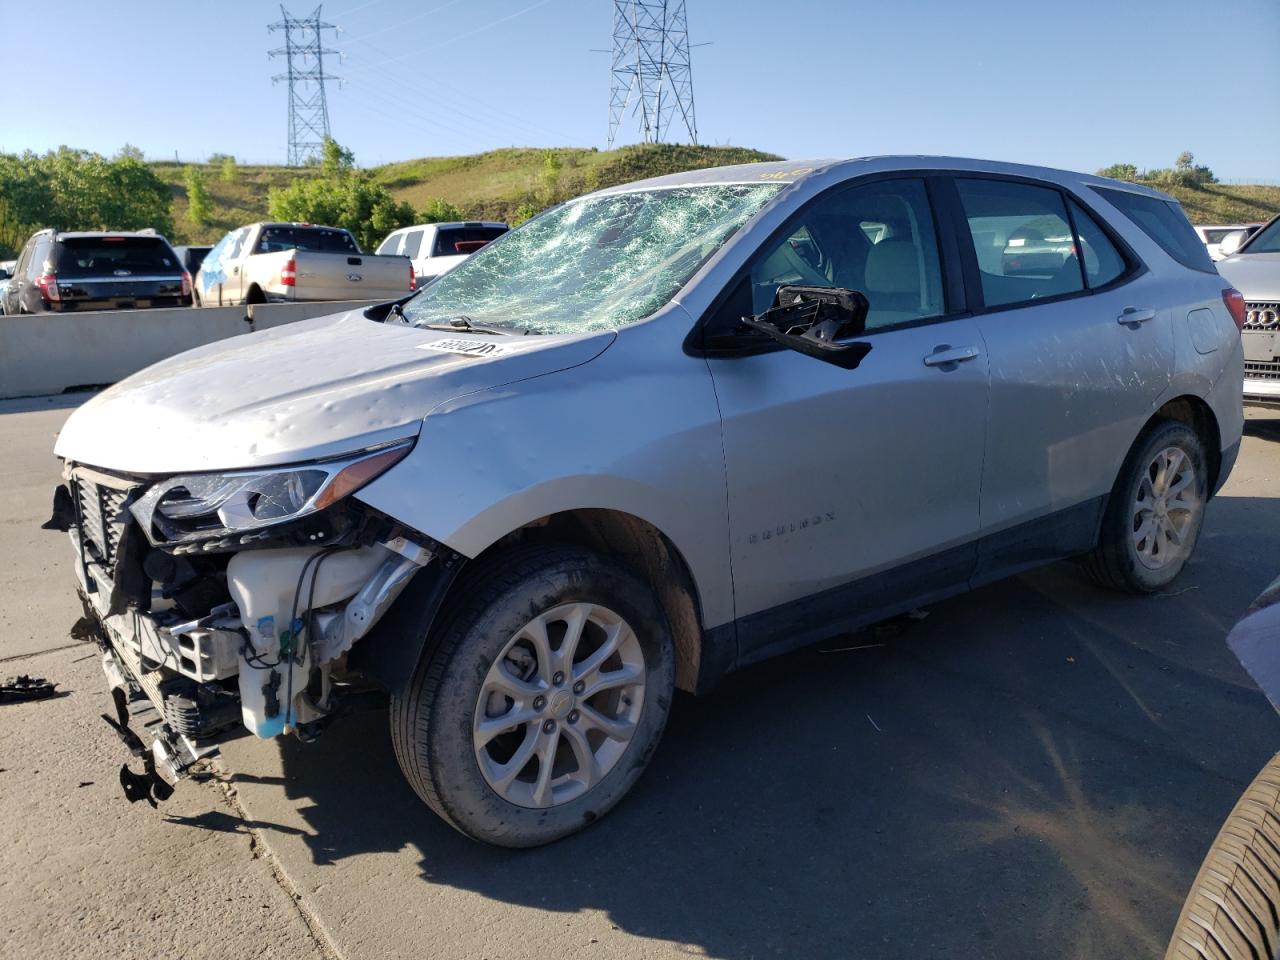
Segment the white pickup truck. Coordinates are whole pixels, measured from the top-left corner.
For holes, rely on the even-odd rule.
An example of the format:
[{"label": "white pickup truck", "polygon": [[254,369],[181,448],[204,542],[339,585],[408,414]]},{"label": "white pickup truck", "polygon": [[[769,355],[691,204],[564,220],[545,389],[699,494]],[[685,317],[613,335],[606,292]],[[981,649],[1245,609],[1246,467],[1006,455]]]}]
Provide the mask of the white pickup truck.
[{"label": "white pickup truck", "polygon": [[377,253],[381,255],[402,255],[410,258],[420,285],[451,270],[470,255],[509,230],[508,224],[499,222],[446,222],[405,227],[393,232],[378,246]]},{"label": "white pickup truck", "polygon": [[204,260],[195,280],[195,303],[201,307],[285,301],[323,301],[397,299],[415,290],[414,268],[407,257],[363,254],[352,235],[345,229],[298,223],[255,223],[230,232],[215,245]]}]

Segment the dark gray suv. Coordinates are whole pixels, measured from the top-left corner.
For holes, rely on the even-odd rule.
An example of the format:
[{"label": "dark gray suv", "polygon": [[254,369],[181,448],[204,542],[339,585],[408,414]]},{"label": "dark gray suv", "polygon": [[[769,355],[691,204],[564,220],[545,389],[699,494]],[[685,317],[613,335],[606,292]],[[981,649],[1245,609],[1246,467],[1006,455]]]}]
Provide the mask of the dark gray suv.
[{"label": "dark gray suv", "polygon": [[58,232],[47,228],[34,234],[25,245],[0,303],[5,314],[185,306],[191,305],[191,277],[166,239],[150,232]]}]

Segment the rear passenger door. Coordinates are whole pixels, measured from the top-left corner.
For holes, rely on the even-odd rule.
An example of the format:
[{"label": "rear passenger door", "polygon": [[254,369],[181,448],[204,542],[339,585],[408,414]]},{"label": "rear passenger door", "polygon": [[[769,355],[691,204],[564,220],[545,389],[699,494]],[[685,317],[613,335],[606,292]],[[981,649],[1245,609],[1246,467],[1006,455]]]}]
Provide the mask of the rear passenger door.
[{"label": "rear passenger door", "polygon": [[956,217],[967,257],[966,282],[990,360],[990,412],[982,479],[982,533],[976,583],[1091,546],[1104,503],[1129,448],[1171,379],[1175,352],[1170,313],[1158,284],[1118,236],[1079,200],[1054,184],[983,176],[955,176]]}]

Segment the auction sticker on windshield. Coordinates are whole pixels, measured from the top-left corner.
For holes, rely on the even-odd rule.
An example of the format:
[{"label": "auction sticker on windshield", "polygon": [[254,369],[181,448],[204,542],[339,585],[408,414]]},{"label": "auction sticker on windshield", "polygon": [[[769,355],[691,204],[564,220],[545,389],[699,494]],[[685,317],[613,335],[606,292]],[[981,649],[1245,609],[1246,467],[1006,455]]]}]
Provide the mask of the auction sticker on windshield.
[{"label": "auction sticker on windshield", "polygon": [[427,350],[434,350],[474,356],[493,356],[507,351],[502,345],[491,341],[451,338],[446,338],[422,344],[417,348]]}]

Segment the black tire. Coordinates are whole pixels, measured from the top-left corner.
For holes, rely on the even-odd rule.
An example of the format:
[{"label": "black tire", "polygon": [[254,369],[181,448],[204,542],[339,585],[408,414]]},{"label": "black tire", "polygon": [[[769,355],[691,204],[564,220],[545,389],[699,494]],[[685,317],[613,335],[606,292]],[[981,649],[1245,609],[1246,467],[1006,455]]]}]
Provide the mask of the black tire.
[{"label": "black tire", "polygon": [[1280,953],[1280,754],[1265,766],[1234,807],[1203,862],[1174,929],[1165,960],[1270,960]]},{"label": "black tire", "polygon": [[[458,831],[473,839],[503,847],[523,848],[545,844],[583,829],[611,809],[630,790],[646,766],[660,738],[669,713],[674,684],[674,654],[669,623],[650,589],[631,573],[607,558],[572,546],[532,545],[517,548],[468,569],[455,587],[409,684],[392,694],[390,720],[395,753],[408,782],[427,805]],[[578,797],[550,807],[532,808],[511,803],[489,786],[476,759],[472,726],[485,677],[512,637],[541,612],[571,602],[594,602],[616,611],[632,626],[644,655],[645,695],[634,733],[623,754],[597,784]]]},{"label": "black tire", "polygon": [[[1143,433],[1135,443],[1123,465],[1109,499],[1104,515],[1097,547],[1083,558],[1084,569],[1100,585],[1119,591],[1143,594],[1156,592],[1166,586],[1178,576],[1193,552],[1201,529],[1208,492],[1207,460],[1203,444],[1194,430],[1179,421],[1159,420]],[[1195,516],[1182,554],[1160,569],[1153,569],[1141,563],[1133,539],[1133,505],[1145,472],[1158,453],[1169,447],[1177,447],[1185,453],[1193,465],[1200,509]]]},{"label": "black tire", "polygon": [[266,298],[261,289],[255,285],[250,288],[244,301],[246,305],[265,304]]}]

